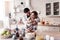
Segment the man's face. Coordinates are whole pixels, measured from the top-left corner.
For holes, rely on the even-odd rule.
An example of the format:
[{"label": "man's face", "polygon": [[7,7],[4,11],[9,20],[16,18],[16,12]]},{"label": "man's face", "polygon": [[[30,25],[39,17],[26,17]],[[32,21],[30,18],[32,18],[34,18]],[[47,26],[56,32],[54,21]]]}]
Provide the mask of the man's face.
[{"label": "man's face", "polygon": [[28,16],[30,16],[30,11],[29,11],[25,14]]}]

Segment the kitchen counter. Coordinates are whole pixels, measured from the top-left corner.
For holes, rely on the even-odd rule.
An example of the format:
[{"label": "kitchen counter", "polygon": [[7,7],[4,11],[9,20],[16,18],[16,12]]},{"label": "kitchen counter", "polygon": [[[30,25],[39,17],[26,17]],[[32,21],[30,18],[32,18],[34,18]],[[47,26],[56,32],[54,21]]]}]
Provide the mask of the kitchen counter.
[{"label": "kitchen counter", "polygon": [[37,35],[45,35],[43,36],[48,35],[58,37],[60,37],[60,32],[40,32],[38,33],[37,31]]},{"label": "kitchen counter", "polygon": [[38,25],[37,30],[38,31],[49,32],[60,32],[60,27],[59,26],[51,25]]},{"label": "kitchen counter", "polygon": [[46,35],[49,35],[49,37],[54,37],[54,40],[60,40],[60,32],[40,32],[38,33],[37,31],[37,36],[41,36],[46,37]]},{"label": "kitchen counter", "polygon": [[44,26],[55,27],[60,27],[60,25],[37,25],[40,26]]},{"label": "kitchen counter", "polygon": [[60,40],[60,26],[58,25],[38,25],[36,34],[38,35],[36,36],[41,36],[41,34],[44,38],[47,34],[48,35],[51,37],[54,37],[54,40]]}]

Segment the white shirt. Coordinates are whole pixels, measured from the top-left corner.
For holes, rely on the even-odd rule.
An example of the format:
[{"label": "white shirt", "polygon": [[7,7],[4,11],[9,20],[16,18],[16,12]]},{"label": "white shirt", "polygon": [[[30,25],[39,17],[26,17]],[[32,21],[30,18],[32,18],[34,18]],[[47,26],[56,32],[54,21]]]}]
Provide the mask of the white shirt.
[{"label": "white shirt", "polygon": [[22,20],[25,26],[27,23],[27,19],[28,21],[27,15],[25,14],[22,19]]}]

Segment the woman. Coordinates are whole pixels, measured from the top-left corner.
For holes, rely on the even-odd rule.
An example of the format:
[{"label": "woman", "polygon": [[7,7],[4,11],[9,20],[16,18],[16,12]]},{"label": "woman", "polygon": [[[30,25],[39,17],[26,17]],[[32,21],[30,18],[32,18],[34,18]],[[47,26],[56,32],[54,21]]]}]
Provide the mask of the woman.
[{"label": "woman", "polygon": [[36,11],[32,11],[30,17],[28,18],[27,25],[26,36],[25,34],[26,40],[34,40],[36,36],[36,32],[35,32],[37,29],[37,25],[40,20],[38,16],[38,13]]},{"label": "woman", "polygon": [[31,31],[33,31],[37,30],[37,25],[39,21],[40,23],[40,20],[38,16],[38,13],[36,11],[32,11],[30,17],[27,22],[27,29]]}]

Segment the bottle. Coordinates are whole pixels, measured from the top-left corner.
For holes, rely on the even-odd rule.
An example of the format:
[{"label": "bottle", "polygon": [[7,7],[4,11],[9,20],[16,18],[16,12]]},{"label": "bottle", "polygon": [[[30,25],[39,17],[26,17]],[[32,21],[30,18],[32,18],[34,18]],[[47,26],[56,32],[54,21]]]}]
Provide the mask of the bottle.
[{"label": "bottle", "polygon": [[42,19],[42,25],[45,25],[45,22],[43,18]]}]

